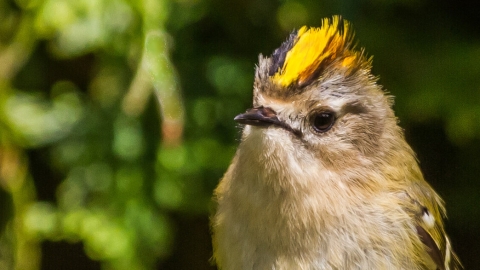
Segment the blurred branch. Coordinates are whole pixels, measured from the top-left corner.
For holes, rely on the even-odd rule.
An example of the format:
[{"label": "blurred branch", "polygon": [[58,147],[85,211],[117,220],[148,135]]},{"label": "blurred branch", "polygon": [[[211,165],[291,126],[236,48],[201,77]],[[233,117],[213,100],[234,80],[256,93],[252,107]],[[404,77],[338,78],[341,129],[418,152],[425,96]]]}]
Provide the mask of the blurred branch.
[{"label": "blurred branch", "polygon": [[184,109],[175,69],[169,57],[169,36],[163,29],[164,24],[167,19],[169,14],[168,5],[169,1],[155,1],[145,0],[143,4],[145,41],[141,60],[128,92],[123,101],[123,111],[128,115],[136,116],[143,112],[147,100],[152,90],[152,84],[155,89],[155,94],[160,106],[160,113],[162,120],[162,140],[165,146],[177,146],[181,144],[183,132],[184,118]]},{"label": "blurred branch", "polygon": [[141,114],[144,110],[148,99],[151,93],[153,88],[151,82],[145,69],[142,68],[144,60],[142,56],[142,60],[138,68],[127,93],[123,100],[122,107],[124,113],[130,116],[137,116]]},{"label": "blurred branch", "polygon": [[36,40],[34,32],[32,27],[33,21],[32,16],[28,13],[23,13],[20,19],[19,25],[15,35],[12,40],[12,42],[4,47],[0,47],[0,80],[8,80],[14,77],[19,70],[29,58],[33,48]]},{"label": "blurred branch", "polygon": [[184,108],[176,78],[175,70],[169,58],[168,53],[167,35],[163,32],[159,31],[154,31],[147,34],[145,45],[144,56],[146,60],[146,67],[150,74],[155,88],[155,93],[160,105],[162,120],[162,130],[163,142],[167,145],[175,146],[181,142],[183,132],[184,116]]},{"label": "blurred branch", "polygon": [[[27,158],[22,148],[15,145],[10,134],[4,130],[0,134],[0,187],[10,194],[13,205],[13,218],[8,222],[7,229],[3,232],[5,237],[11,238],[13,263],[13,269],[22,270],[34,270],[39,269],[40,261],[40,247],[37,240],[33,239],[26,231],[24,223],[26,210],[35,200],[36,194],[35,187],[29,174]],[[7,45],[0,45],[0,77],[1,103],[2,114],[4,109],[3,102],[6,98],[10,89],[9,85],[11,81],[29,58],[35,46],[36,40],[36,36],[32,27],[33,23],[33,15],[29,12],[22,12],[18,19],[14,35]],[[9,228],[14,234],[8,234]],[[0,121],[4,122],[3,115]]]},{"label": "blurred branch", "polygon": [[40,252],[40,248],[37,241],[33,240],[26,232],[24,224],[25,212],[30,205],[35,201],[35,189],[28,173],[28,165],[26,159],[22,150],[9,142],[6,136],[0,137],[0,186],[10,193],[12,198],[14,209],[14,213],[13,222],[8,225],[13,227],[15,248],[14,261],[15,269],[20,270],[34,270],[39,269]]}]

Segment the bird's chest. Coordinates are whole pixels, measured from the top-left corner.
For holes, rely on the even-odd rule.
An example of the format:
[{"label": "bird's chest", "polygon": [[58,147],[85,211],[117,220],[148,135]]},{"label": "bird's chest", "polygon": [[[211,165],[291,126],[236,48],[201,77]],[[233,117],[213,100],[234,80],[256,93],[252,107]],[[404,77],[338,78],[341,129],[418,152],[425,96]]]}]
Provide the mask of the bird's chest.
[{"label": "bird's chest", "polygon": [[[249,190],[237,189],[238,194],[232,196],[231,208],[228,215],[229,238],[225,248],[230,249],[231,254],[238,254],[238,265],[250,265],[241,269],[371,269],[380,267],[396,267],[393,258],[398,255],[392,245],[399,250],[406,249],[401,246],[409,240],[408,230],[409,224],[408,218],[401,208],[386,209],[382,204],[368,203],[359,201],[346,200],[341,187],[334,193],[326,194],[314,188],[306,189],[297,189],[295,193],[258,186]],[[396,219],[388,218],[395,214]]]},{"label": "bird's chest", "polygon": [[[346,169],[341,172],[336,172],[323,167],[312,158],[306,159],[304,155],[297,156],[289,154],[289,145],[274,145],[273,150],[267,153],[259,147],[250,147],[255,144],[248,144],[237,156],[239,166],[231,168],[219,205],[216,218],[217,257],[223,260],[224,269],[417,269],[409,259],[413,244],[412,239],[416,238],[411,218],[392,194],[379,192],[366,197],[363,186],[352,184],[347,180],[352,178]],[[269,140],[270,145],[279,140]],[[262,140],[257,145],[266,145]],[[259,137],[253,135],[252,140]]]}]

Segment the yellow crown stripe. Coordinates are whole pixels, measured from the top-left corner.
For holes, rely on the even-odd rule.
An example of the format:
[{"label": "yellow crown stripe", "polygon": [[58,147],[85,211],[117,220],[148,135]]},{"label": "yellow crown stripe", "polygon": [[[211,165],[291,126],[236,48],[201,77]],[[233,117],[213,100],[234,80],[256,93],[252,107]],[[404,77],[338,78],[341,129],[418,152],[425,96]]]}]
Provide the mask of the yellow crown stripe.
[{"label": "yellow crown stripe", "polygon": [[[343,51],[347,42],[349,26],[348,22],[343,21],[343,31],[340,31],[340,17],[334,16],[332,22],[324,18],[321,28],[308,28],[304,26],[298,31],[297,40],[292,49],[288,52],[282,69],[273,76],[273,81],[285,87],[296,81],[300,84],[310,78],[310,77],[325,60],[333,60],[336,56]],[[346,62],[353,62],[354,59],[350,59]]]}]

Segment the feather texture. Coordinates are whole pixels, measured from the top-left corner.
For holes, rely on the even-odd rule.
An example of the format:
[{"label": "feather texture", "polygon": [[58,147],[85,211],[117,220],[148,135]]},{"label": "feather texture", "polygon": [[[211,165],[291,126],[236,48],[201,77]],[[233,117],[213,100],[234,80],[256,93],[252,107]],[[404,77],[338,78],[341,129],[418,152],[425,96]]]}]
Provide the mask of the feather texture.
[{"label": "feather texture", "polygon": [[461,264],[453,252],[443,224],[445,213],[443,202],[424,179],[413,151],[407,143],[392,109],[392,96],[387,96],[371,72],[371,60],[352,47],[350,24],[338,17],[329,20],[325,19],[321,28],[303,28],[291,34],[288,40],[268,58],[260,57],[255,76],[253,108],[235,119],[245,125],[239,147],[229,168],[215,191],[217,209],[212,221],[214,258],[220,269],[228,270],[271,269],[426,269],[452,270],[461,269]]}]

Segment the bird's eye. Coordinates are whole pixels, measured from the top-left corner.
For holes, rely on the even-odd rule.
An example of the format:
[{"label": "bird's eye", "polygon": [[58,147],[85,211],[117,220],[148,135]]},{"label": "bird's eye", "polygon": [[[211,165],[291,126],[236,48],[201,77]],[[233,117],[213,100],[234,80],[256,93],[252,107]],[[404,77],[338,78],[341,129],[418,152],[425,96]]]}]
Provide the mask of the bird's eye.
[{"label": "bird's eye", "polygon": [[333,125],[335,121],[335,116],[333,112],[325,111],[324,112],[320,112],[313,115],[311,122],[313,128],[316,132],[320,132],[322,133],[328,131]]}]

